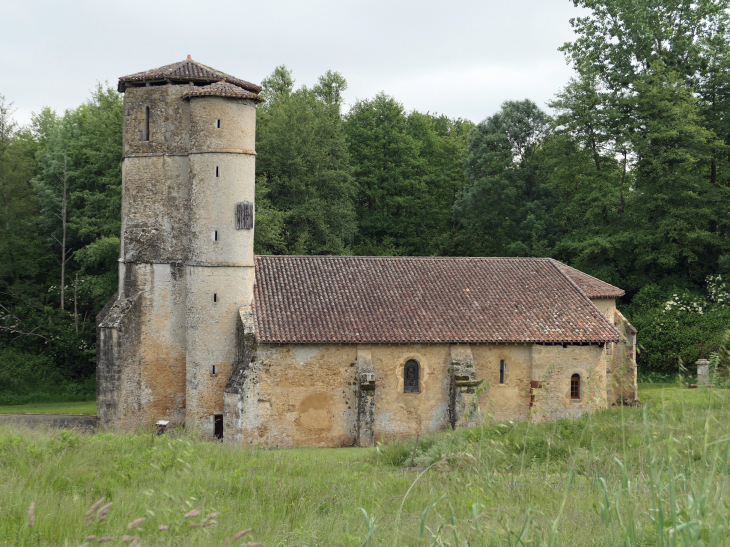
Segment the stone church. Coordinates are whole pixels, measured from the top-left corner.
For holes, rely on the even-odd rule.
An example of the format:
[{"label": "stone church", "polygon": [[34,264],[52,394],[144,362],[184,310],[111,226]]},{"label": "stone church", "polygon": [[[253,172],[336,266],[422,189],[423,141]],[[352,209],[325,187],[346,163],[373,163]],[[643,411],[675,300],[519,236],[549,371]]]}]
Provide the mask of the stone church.
[{"label": "stone church", "polygon": [[255,222],[255,125],[261,87],[188,59],[184,61],[120,78],[118,88],[124,95],[122,226],[118,292],[98,316],[97,410],[103,426],[121,429],[149,426],[161,420],[196,428],[204,434],[244,446],[282,447],[371,445],[378,440],[477,424],[483,420],[543,420],[574,416],[636,396],[635,331],[616,308],[615,301],[624,291],[554,260],[541,258],[360,257],[350,256],[254,256],[253,249]]}]

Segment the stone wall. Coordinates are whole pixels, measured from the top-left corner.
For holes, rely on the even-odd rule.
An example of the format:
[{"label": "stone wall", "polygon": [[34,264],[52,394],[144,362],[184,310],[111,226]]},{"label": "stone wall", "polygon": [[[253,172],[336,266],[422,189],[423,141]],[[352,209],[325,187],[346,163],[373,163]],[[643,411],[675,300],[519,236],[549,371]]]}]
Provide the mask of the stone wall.
[{"label": "stone wall", "polygon": [[[226,389],[224,438],[238,445],[273,447],[368,445],[383,439],[401,438],[450,428],[453,421],[457,427],[474,425],[483,420],[553,419],[564,416],[575,416],[606,405],[605,349],[597,345],[551,346],[504,344],[450,345],[446,344],[320,345],[266,345],[258,344],[253,361],[242,364]],[[418,393],[404,393],[404,366],[411,358],[419,363]],[[583,379],[583,395],[580,401],[570,400],[570,376],[579,373]],[[532,383],[537,377],[542,387],[531,405]],[[505,362],[505,383],[499,384],[500,361]]]},{"label": "stone wall", "polygon": [[591,301],[600,310],[622,335],[622,340],[618,343],[607,343],[607,397],[609,403],[618,403],[623,401],[636,399],[638,392],[636,358],[636,339],[637,331],[620,312],[616,307],[615,298],[595,298]]},{"label": "stone wall", "polygon": [[160,419],[170,420],[174,423],[182,423],[185,418],[185,327],[184,316],[177,312],[185,306],[185,276],[181,264],[122,264],[119,269],[124,291],[100,315],[98,323],[97,376],[97,409],[103,425],[128,429],[151,424]]},{"label": "stone wall", "polygon": [[[532,346],[527,344],[510,344],[488,345],[481,344],[472,347],[477,377],[484,380],[488,391],[483,391],[479,398],[481,409],[495,420],[499,421],[508,420],[525,420],[529,417],[530,407],[530,393]],[[500,361],[505,363],[505,384],[500,384]]]},{"label": "stone wall", "polygon": [[609,359],[608,372],[608,396],[609,402],[619,403],[623,400],[624,402],[636,399],[638,392],[636,357],[636,341],[637,331],[619,311],[615,309],[612,320],[622,336],[621,342],[608,345]]},{"label": "stone wall", "polygon": [[[532,399],[531,420],[538,421],[552,420],[563,417],[578,417],[587,412],[607,407],[606,364],[606,353],[604,345],[532,345],[532,372],[531,381]],[[580,377],[580,397],[576,399],[571,398],[571,378],[575,373]]]},{"label": "stone wall", "polygon": [[251,303],[254,268],[186,266],[187,284],[187,296],[184,319],[186,326],[186,365],[183,375],[185,387],[187,420],[190,426],[194,424],[206,433],[213,434],[213,416],[223,412],[225,386],[232,374],[236,358],[236,333],[239,321],[238,310],[242,303]]}]

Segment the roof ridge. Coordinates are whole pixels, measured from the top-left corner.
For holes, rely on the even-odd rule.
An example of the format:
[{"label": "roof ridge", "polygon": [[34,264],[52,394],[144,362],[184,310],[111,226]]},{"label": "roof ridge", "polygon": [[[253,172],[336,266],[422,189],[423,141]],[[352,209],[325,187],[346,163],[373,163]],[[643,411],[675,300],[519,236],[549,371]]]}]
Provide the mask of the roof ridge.
[{"label": "roof ridge", "polygon": [[390,256],[368,255],[276,255],[256,254],[254,258],[286,258],[309,259],[313,258],[332,259],[392,259],[443,260],[487,260],[532,261],[545,261],[554,259],[546,257],[490,257],[446,256]]},{"label": "roof ridge", "polygon": [[[581,288],[585,286],[584,292],[591,298],[615,298],[623,296],[626,291],[601,279],[560,261],[553,259],[560,270],[564,272],[567,276],[577,283]],[[596,287],[591,288],[592,284]]]},{"label": "roof ridge", "polygon": [[598,316],[603,320],[621,336],[621,334],[613,323],[602,313],[600,311],[593,302],[577,283],[557,265],[563,263],[552,258],[548,258],[549,262],[560,274],[563,277],[569,281],[583,298],[590,304],[592,311],[597,312]]},{"label": "roof ridge", "polygon": [[550,263],[559,273],[563,277],[569,281],[578,291],[582,296],[593,304],[592,302],[585,292],[581,289],[579,285],[564,272],[562,270],[558,265],[560,262],[552,258],[548,258]]}]

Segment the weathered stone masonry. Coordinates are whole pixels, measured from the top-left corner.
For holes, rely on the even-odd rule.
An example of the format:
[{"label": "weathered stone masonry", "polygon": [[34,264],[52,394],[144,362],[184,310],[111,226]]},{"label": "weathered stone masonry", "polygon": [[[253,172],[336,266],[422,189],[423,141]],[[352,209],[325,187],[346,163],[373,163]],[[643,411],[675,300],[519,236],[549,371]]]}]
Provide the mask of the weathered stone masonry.
[{"label": "weathered stone masonry", "polygon": [[248,90],[220,82],[227,76],[191,60],[120,79],[120,91],[124,92],[124,143],[120,285],[115,301],[103,311],[98,320],[98,411],[103,424],[132,428],[162,419],[196,424],[212,434],[215,414],[223,414],[223,389],[233,367],[239,307],[250,300],[253,281],[253,229],[236,225],[237,204],[254,203],[255,109],[259,87],[248,83]]},{"label": "weathered stone masonry", "polygon": [[622,290],[551,259],[403,257],[271,257],[253,256],[256,103],[262,88],[188,59],[183,62],[120,78],[119,90],[125,92],[122,221],[118,292],[98,316],[97,409],[103,425],[127,430],[165,420],[198,428],[204,434],[244,446],[370,446],[379,440],[477,424],[484,420],[528,419],[539,421],[581,414],[636,395],[636,331],[614,306]]}]

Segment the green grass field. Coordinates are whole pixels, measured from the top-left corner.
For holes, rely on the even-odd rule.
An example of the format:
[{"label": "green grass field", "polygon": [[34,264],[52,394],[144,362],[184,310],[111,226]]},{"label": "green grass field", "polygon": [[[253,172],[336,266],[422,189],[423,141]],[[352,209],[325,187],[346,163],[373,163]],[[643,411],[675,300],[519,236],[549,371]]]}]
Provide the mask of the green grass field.
[{"label": "green grass field", "polygon": [[[411,469],[413,439],[365,449],[242,450],[218,443],[198,441],[190,431],[157,436],[150,433],[85,435],[79,433],[0,427],[0,538],[15,546],[81,545],[88,535],[115,538],[109,545],[119,545],[123,535],[138,536],[143,546],[219,546],[241,529],[252,528],[250,533],[230,546],[255,540],[271,546],[453,545],[702,546],[730,544],[730,424],[730,391],[643,384],[639,393],[646,407],[604,410],[578,419],[544,424],[503,423],[421,437]],[[94,511],[87,527],[84,514],[101,497],[112,504],[102,523]],[[30,502],[34,503],[34,526],[27,527]],[[147,521],[130,531],[127,524],[143,516]],[[199,509],[202,515],[183,518],[191,509]],[[204,522],[204,517],[214,511],[219,515]]]},{"label": "green grass field", "polygon": [[51,413],[96,415],[96,401],[84,401],[82,402],[37,403],[33,403],[22,405],[16,405],[0,406],[0,414],[7,413]]}]

